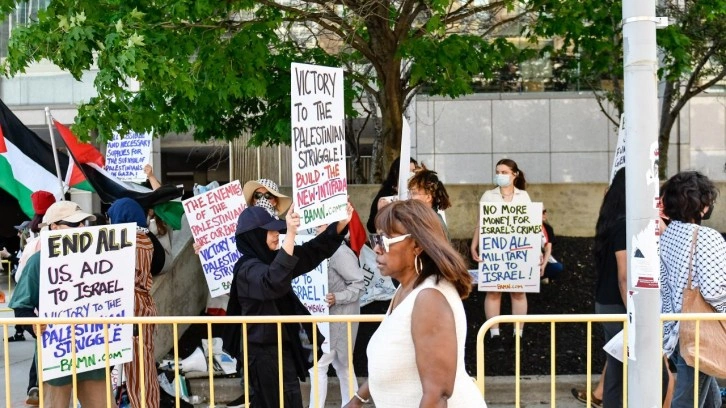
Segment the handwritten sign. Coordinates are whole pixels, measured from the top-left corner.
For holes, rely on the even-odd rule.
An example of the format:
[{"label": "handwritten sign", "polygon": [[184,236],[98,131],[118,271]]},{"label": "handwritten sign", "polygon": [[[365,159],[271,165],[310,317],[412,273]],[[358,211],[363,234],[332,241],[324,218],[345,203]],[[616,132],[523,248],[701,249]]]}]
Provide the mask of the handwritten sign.
[{"label": "handwritten sign", "polygon": [[211,297],[224,295],[229,293],[233,274],[233,268],[236,262],[241,256],[236,247],[235,233],[239,216],[246,207],[242,186],[239,181],[235,181],[183,201],[183,205],[195,243],[201,246],[199,255]]},{"label": "handwritten sign", "polygon": [[[292,289],[295,294],[313,316],[325,316],[329,315],[329,307],[325,299],[329,291],[328,278],[328,259],[326,259],[314,269],[292,280]],[[316,325],[325,339],[321,346],[323,351],[327,353],[330,352],[329,335],[329,322],[323,322]],[[295,240],[295,245],[301,245],[313,239],[315,235],[296,235]],[[284,240],[285,235],[281,234],[279,240],[281,245]]]},{"label": "handwritten sign", "polygon": [[623,113],[620,119],[620,123],[618,131],[618,139],[616,149],[614,156],[611,170],[610,183],[612,183],[616,173],[621,168],[625,167],[625,148],[626,150],[625,141],[626,136],[625,123],[625,117]]},{"label": "handwritten sign", "polygon": [[[115,317],[134,316],[134,283],[136,251],[136,223],[46,231],[41,231],[40,296],[43,300],[40,304],[39,315],[43,317],[79,318],[84,317]],[[71,325],[49,325],[42,336],[43,379],[47,380],[71,375],[75,361],[76,372],[80,373],[105,367],[108,359],[111,366],[132,361],[132,325],[108,325],[109,356],[105,352],[103,324],[77,324],[73,330]],[[75,360],[72,357],[72,330],[75,334]]]},{"label": "handwritten sign", "polygon": [[346,157],[344,126],[343,69],[293,63],[291,68],[292,164],[293,194],[297,212],[301,214],[301,229],[311,228],[346,218],[347,194]]},{"label": "handwritten sign", "polygon": [[359,260],[363,274],[365,287],[365,291],[362,295],[359,302],[361,307],[373,302],[374,301],[384,301],[392,299],[396,289],[390,277],[382,275],[381,274],[376,262],[376,253],[369,247],[364,245],[361,249]]},{"label": "handwritten sign", "polygon": [[152,133],[138,133],[132,131],[122,138],[118,133],[114,132],[114,136],[112,140],[107,143],[105,170],[119,179],[124,181],[143,182],[148,178],[144,172],[144,166],[150,162],[152,143]]},{"label": "handwritten sign", "polygon": [[516,292],[539,292],[540,275],[539,268],[541,254],[542,212],[542,203],[524,203],[480,202],[480,256],[483,261],[479,265],[479,291]]}]

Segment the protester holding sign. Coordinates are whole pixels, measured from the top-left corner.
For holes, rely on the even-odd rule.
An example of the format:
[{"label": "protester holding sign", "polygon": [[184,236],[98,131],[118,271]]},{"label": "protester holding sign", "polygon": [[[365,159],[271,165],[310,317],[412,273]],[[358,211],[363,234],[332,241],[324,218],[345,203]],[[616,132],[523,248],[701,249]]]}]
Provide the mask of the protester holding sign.
[{"label": "protester holding sign", "polygon": [[[525,190],[526,184],[524,173],[514,160],[504,158],[496,163],[494,181],[497,187],[484,193],[480,201],[486,202],[527,203],[531,201],[529,195]],[[486,318],[490,319],[501,314],[501,292],[487,292],[484,305]],[[526,294],[522,292],[510,292],[513,315],[527,315],[527,301]],[[494,325],[490,331],[491,335],[491,342],[495,350],[500,351],[505,350],[500,335],[499,325]],[[471,246],[471,254],[473,259],[478,262],[482,262],[479,250],[480,232],[478,228],[475,232]],[[523,325],[520,323],[517,335],[522,336]]]},{"label": "protester holding sign", "polygon": [[376,219],[376,227],[379,233],[371,237],[382,274],[395,278],[401,283],[384,319],[370,340],[367,351],[369,378],[345,407],[350,408],[360,407],[372,398],[378,407],[424,407],[445,406],[451,408],[480,408],[486,406],[482,396],[465,370],[464,357],[467,322],[462,300],[468,296],[471,289],[471,279],[464,260],[448,243],[438,220],[429,207],[417,200],[393,202],[381,210]]},{"label": "protester holding sign", "polygon": [[[38,250],[28,260],[22,277],[16,287],[9,305],[9,308],[31,310],[40,308],[40,266],[41,254]],[[101,408],[106,407],[107,394],[108,390],[105,383],[106,370],[102,368],[83,372],[77,374],[77,392],[78,398],[84,408]],[[53,230],[62,230],[80,227],[84,221],[96,219],[93,215],[83,212],[76,203],[69,201],[61,201],[50,206],[42,220],[44,225]],[[44,407],[68,407],[71,400],[72,388],[72,377],[69,375],[44,382]],[[41,327],[41,332],[45,331],[45,327]]]},{"label": "protester holding sign", "polygon": [[[147,227],[145,214],[140,205],[130,198],[123,198],[114,202],[108,210],[109,224],[119,224],[133,222],[137,223],[136,232],[136,251],[134,301],[134,317],[157,316],[156,306],[151,294],[152,284],[151,265],[154,248]],[[145,324],[142,326],[143,340],[143,346],[139,345],[138,337],[134,335],[133,350],[134,359],[129,363],[124,364],[124,370],[127,380],[127,390],[132,407],[141,407],[142,385],[145,391],[145,407],[150,408],[159,408],[160,392],[155,362],[153,337],[155,325]],[[144,364],[143,385],[141,381],[139,359],[144,358]]]},{"label": "protester holding sign", "polygon": [[259,180],[246,182],[243,188],[243,192],[245,200],[248,206],[257,206],[266,209],[272,216],[279,217],[283,215],[289,208],[292,203],[291,198],[280,193],[277,184],[268,179],[259,179]]},{"label": "protester holding sign", "polygon": [[[235,234],[237,250],[243,255],[235,264],[227,315],[262,316],[293,315],[309,315],[308,311],[292,290],[292,279],[313,269],[325,259],[333,255],[340,246],[353,212],[352,206],[348,202],[347,207],[348,218],[331,224],[324,232],[302,246],[295,246],[294,241],[300,225],[300,216],[291,205],[285,221],[277,219],[261,207],[249,207],[240,214]],[[260,408],[275,408],[281,406],[279,387],[277,326],[273,324],[249,325],[248,334],[249,372],[250,384],[254,393],[251,405]],[[305,380],[309,367],[308,356],[303,349],[299,324],[283,324],[282,360],[283,402],[284,407],[302,408],[302,397],[298,378]],[[285,239],[279,251],[279,232],[287,228]],[[303,325],[309,340],[312,339],[312,325]],[[233,336],[228,330],[224,336]],[[323,343],[320,335],[317,344]]]},{"label": "protester holding sign", "polygon": [[[360,314],[360,307],[359,300],[364,290],[363,273],[359,266],[358,258],[351,248],[343,242],[328,261],[328,292],[325,296],[330,315],[355,315]],[[329,330],[330,353],[323,353],[318,362],[317,373],[318,404],[315,406],[315,387],[311,386],[310,407],[324,407],[328,386],[328,367],[332,364],[338,377],[341,393],[341,401],[345,403],[350,400],[350,392],[349,359],[347,323],[329,323]],[[351,344],[355,344],[358,327],[358,323],[351,323]],[[327,230],[328,224],[316,227],[316,234],[322,234]],[[357,381],[354,371],[352,377],[353,393],[357,388]],[[310,368],[310,375],[312,379],[315,374],[315,368]]]}]

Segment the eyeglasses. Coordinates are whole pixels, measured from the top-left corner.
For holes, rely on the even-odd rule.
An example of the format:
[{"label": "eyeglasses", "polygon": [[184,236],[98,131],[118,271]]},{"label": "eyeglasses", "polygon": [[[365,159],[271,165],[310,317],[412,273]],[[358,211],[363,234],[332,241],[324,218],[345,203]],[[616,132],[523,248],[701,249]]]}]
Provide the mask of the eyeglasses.
[{"label": "eyeglasses", "polygon": [[384,249],[384,252],[389,252],[391,245],[397,243],[401,242],[405,239],[411,236],[411,234],[406,234],[391,238],[389,238],[382,234],[369,234],[369,240],[372,247],[379,246]]},{"label": "eyeglasses", "polygon": [[270,192],[263,193],[261,192],[255,192],[254,191],[253,196],[256,200],[258,200],[264,197],[264,198],[269,200],[270,199],[277,197]]}]

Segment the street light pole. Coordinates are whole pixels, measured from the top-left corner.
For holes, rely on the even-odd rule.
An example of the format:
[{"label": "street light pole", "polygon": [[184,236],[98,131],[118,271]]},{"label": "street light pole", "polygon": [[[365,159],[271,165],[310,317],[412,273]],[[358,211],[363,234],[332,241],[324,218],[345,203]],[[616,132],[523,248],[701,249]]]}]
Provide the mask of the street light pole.
[{"label": "street light pole", "polygon": [[660,321],[659,261],[657,229],[658,217],[656,202],[659,193],[658,164],[658,135],[657,62],[655,0],[623,0],[624,101],[626,140],[626,174],[628,281],[628,375],[627,381],[628,405],[632,407],[656,408],[661,406],[662,331]]}]

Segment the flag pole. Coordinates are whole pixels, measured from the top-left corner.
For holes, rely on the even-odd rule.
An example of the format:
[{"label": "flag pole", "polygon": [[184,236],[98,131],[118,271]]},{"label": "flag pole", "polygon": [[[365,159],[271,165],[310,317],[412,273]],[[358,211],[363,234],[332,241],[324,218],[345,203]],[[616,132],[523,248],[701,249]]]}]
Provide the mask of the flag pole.
[{"label": "flag pole", "polygon": [[45,106],[45,111],[49,132],[53,153],[54,161],[56,169],[56,173],[60,186],[60,200],[64,200],[65,195],[63,179],[61,175],[60,167],[59,163],[57,147],[56,146],[54,134],[52,126],[52,119],[49,107]]}]

